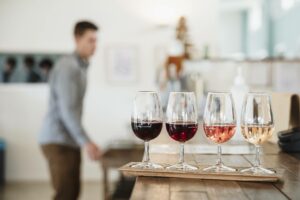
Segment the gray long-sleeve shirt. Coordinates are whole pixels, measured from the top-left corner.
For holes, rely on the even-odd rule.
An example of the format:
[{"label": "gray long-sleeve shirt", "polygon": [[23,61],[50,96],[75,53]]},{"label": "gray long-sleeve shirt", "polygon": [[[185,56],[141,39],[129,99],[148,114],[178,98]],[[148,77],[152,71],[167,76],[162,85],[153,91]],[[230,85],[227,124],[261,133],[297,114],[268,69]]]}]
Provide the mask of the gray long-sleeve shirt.
[{"label": "gray long-sleeve shirt", "polygon": [[75,53],[61,58],[55,66],[50,76],[49,82],[50,88],[50,96],[49,109],[43,124],[39,139],[39,144],[62,144],[75,147],[80,147],[90,140],[87,135],[82,125],[81,119],[82,115],[83,101],[86,88],[86,71],[89,64],[83,60]]}]

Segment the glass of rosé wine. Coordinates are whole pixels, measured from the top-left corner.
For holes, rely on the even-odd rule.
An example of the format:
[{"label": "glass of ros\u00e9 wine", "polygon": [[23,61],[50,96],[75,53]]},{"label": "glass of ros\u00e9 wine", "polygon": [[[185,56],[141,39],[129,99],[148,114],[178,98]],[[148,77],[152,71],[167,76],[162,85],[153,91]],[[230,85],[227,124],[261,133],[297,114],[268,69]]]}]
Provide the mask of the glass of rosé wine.
[{"label": "glass of ros\u00e9 wine", "polygon": [[163,168],[161,165],[150,162],[149,153],[149,141],[157,137],[160,133],[162,129],[163,123],[163,114],[161,105],[159,99],[157,92],[147,91],[141,91],[137,93],[134,101],[134,105],[131,117],[131,123],[132,129],[135,135],[139,138],[144,141],[144,145],[145,147],[143,161],[139,163],[132,165],[133,168],[152,169]]},{"label": "glass of ros\u00e9 wine", "polygon": [[185,142],[193,138],[197,131],[198,127],[198,121],[195,96],[193,92],[171,92],[169,98],[166,115],[166,128],[169,135],[172,139],[180,143],[180,157],[178,163],[167,167],[167,169],[180,170],[197,170],[198,168],[189,164],[184,161],[184,146]]},{"label": "glass of ros\u00e9 wine", "polygon": [[274,131],[274,125],[270,97],[267,93],[248,93],[245,98],[243,105],[241,119],[241,131],[245,139],[250,143],[255,145],[256,152],[254,166],[247,169],[241,170],[241,172],[265,174],[272,174],[276,173],[273,170],[267,169],[261,166],[260,161],[259,155],[260,151],[260,146],[269,139],[272,135]]},{"label": "glass of ros\u00e9 wine", "polygon": [[221,145],[231,139],[235,133],[236,129],[236,117],[235,108],[233,100],[231,93],[225,92],[209,92],[207,98],[203,119],[204,122],[203,125],[205,136],[211,141],[218,145],[218,158],[216,164],[207,168],[203,169],[204,171],[219,172],[233,172],[237,170],[227,166],[222,162],[222,156],[221,158],[222,152]]}]

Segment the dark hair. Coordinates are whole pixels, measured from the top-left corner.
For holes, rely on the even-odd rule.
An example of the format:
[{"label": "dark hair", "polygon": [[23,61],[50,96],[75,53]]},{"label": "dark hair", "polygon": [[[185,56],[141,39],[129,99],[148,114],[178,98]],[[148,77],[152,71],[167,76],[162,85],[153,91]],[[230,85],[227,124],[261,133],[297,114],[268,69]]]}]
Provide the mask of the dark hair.
[{"label": "dark hair", "polygon": [[30,67],[31,68],[35,65],[35,61],[33,57],[34,56],[26,56],[24,59],[24,63],[26,67]]},{"label": "dark hair", "polygon": [[15,68],[17,63],[16,59],[13,57],[8,57],[6,60],[6,62],[10,67]]},{"label": "dark hair", "polygon": [[87,21],[80,21],[78,22],[77,22],[74,28],[74,35],[77,36],[81,36],[88,30],[92,30],[97,31],[98,29],[98,28],[94,23]]},{"label": "dark hair", "polygon": [[51,69],[53,65],[53,61],[48,58],[45,58],[41,60],[39,64],[39,67],[42,69]]}]

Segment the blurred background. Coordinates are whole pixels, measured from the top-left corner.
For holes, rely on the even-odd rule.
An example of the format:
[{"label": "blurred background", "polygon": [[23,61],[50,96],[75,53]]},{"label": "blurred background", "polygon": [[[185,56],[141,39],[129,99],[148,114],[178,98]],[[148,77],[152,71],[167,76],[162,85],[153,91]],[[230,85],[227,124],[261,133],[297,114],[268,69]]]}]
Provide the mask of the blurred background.
[{"label": "blurred background", "polygon": [[[81,1],[62,0],[58,1],[24,0],[0,0],[0,87],[0,131],[3,173],[8,189],[1,189],[0,198],[7,199],[17,199],[14,192],[18,190],[23,192],[27,199],[34,199],[36,192],[30,192],[30,184],[45,192],[45,200],[52,192],[50,186],[36,183],[47,183],[49,177],[46,164],[37,142],[37,136],[48,106],[48,92],[47,77],[58,58],[73,51],[74,47],[72,33],[74,24],[81,19],[91,20],[100,27],[98,44],[98,48],[91,61],[88,73],[88,85],[84,108],[84,126],[92,138],[105,150],[120,145],[125,146],[138,141],[131,132],[130,117],[135,92],[141,90],[155,90],[160,92],[162,103],[165,109],[169,91],[195,91],[199,106],[199,116],[201,120],[206,91],[217,90],[232,91],[235,99],[239,101],[247,91],[264,91],[280,93],[299,93],[300,89],[300,0],[128,0],[89,0]],[[87,161],[85,154],[82,169],[82,177],[88,189],[83,191],[83,199],[103,199],[103,174],[101,164]],[[111,180],[117,180],[117,173],[112,171]]]}]

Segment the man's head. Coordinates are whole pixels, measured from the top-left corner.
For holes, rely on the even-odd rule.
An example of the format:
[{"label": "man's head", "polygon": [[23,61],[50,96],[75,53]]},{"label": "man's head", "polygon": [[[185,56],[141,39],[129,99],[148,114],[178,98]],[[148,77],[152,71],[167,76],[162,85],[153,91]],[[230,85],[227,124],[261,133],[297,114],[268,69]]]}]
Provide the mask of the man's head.
[{"label": "man's head", "polygon": [[41,60],[39,64],[39,66],[43,71],[48,72],[52,69],[53,65],[53,63],[49,58],[45,58]]},{"label": "man's head", "polygon": [[24,60],[24,64],[26,68],[30,70],[31,68],[32,70],[35,64],[35,61],[33,57],[34,56],[29,55],[25,57]]},{"label": "man's head", "polygon": [[96,50],[97,34],[98,27],[94,24],[90,22],[86,21],[81,21],[77,23],[76,24],[74,30],[74,34],[76,45],[76,50],[79,55],[84,58],[87,59],[94,54],[95,50]]},{"label": "man's head", "polygon": [[7,58],[4,66],[4,70],[8,72],[10,72],[14,71],[15,67],[16,69],[17,63],[17,62],[15,58],[11,57],[10,57],[8,58]]},{"label": "man's head", "polygon": [[9,57],[8,59],[7,57],[5,68],[6,71],[13,71],[15,68],[17,63],[15,58],[11,57]]}]

